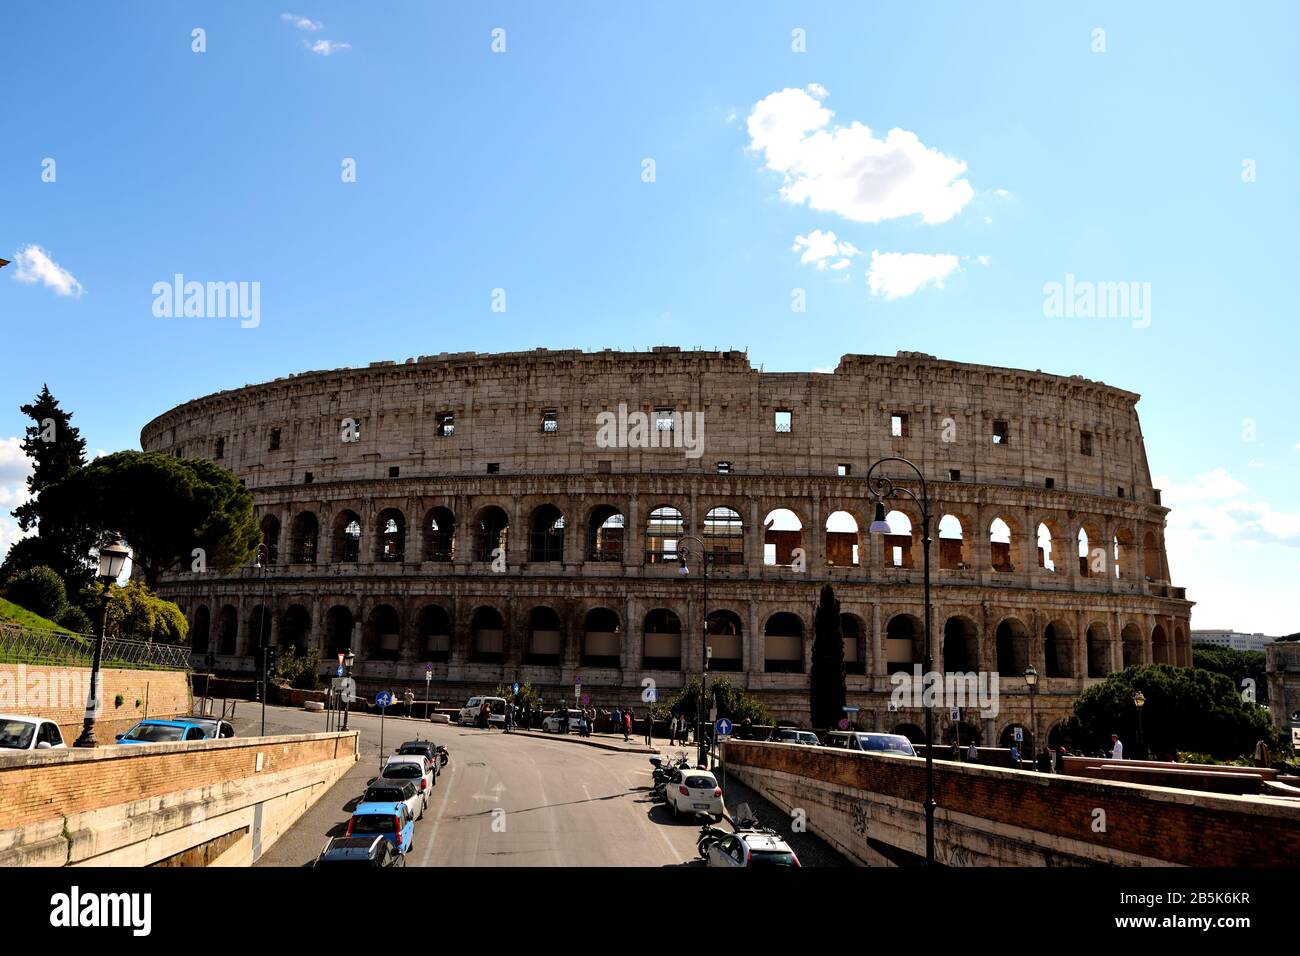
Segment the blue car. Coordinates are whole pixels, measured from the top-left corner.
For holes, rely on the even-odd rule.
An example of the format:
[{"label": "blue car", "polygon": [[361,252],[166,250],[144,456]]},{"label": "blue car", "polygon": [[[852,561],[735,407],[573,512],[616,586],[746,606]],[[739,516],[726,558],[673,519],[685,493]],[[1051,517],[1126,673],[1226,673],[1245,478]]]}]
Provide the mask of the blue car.
[{"label": "blue car", "polygon": [[184,720],[147,719],[141,721],[125,733],[116,736],[117,744],[137,744],[167,742],[180,742],[207,739],[205,728],[197,723]]},{"label": "blue car", "polygon": [[398,852],[404,855],[411,851],[414,832],[414,817],[406,803],[374,802],[362,802],[355,808],[349,821],[346,836],[351,837],[378,835],[386,837]]}]

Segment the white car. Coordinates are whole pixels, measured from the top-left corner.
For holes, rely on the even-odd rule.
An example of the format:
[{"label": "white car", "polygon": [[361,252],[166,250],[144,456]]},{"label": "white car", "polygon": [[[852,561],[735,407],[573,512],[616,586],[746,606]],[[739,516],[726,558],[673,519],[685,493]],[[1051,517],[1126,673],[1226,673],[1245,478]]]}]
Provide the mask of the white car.
[{"label": "white car", "polygon": [[506,702],[504,698],[493,697],[473,696],[460,710],[457,723],[462,726],[475,726],[482,703],[486,701],[489,708],[489,727],[496,726],[504,728]]},{"label": "white car", "polygon": [[0,751],[31,751],[49,749],[64,749],[65,744],[57,724],[48,719],[21,715],[0,715]]},{"label": "white car", "polygon": [[712,771],[689,768],[685,768],[674,772],[664,787],[665,801],[672,811],[674,818],[684,814],[708,814],[720,821],[724,813],[721,787]]},{"label": "white car", "polygon": [[774,730],[770,738],[772,742],[792,743],[809,746],[820,746],[821,742],[814,732],[782,727]]},{"label": "white car", "polygon": [[[581,734],[587,720],[578,712],[570,711],[568,719],[569,732],[575,734]],[[541,727],[542,731],[548,733],[559,733],[561,720],[558,713],[552,713],[543,720]]]},{"label": "white car", "polygon": [[409,780],[414,783],[426,803],[431,790],[436,783],[434,770],[429,760],[422,755],[397,755],[388,758],[385,762],[379,779],[384,781]]},{"label": "white car", "polygon": [[741,831],[723,838],[708,849],[707,866],[714,867],[782,866],[787,867],[801,867],[797,855],[777,834],[766,831]]}]

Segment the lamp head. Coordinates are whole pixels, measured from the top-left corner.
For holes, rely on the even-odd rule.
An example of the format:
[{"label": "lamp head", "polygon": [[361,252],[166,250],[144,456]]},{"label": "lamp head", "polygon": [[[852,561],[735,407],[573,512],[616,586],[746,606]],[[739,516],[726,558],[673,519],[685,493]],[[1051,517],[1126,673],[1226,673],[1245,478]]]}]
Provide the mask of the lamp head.
[{"label": "lamp head", "polygon": [[1145,698],[1141,691],[1139,691],[1134,694],[1133,701],[1136,708],[1141,709],[1145,703]]},{"label": "lamp head", "polygon": [[1024,678],[1027,685],[1031,688],[1035,686],[1038,680],[1038,674],[1035,668],[1031,664],[1024,673]]},{"label": "lamp head", "polygon": [[98,577],[102,581],[108,582],[116,580],[121,574],[127,561],[132,557],[132,550],[120,540],[100,548],[99,555]]},{"label": "lamp head", "polygon": [[887,535],[891,533],[891,529],[886,519],[886,514],[883,502],[879,500],[876,504],[874,518],[870,525],[868,530],[870,534],[881,535]]}]

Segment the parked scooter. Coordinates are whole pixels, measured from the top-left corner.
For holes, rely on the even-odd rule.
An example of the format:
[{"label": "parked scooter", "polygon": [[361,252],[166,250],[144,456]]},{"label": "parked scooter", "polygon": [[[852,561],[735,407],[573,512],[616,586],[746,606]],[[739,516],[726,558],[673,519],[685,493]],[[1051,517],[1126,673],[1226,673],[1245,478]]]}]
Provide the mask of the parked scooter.
[{"label": "parked scooter", "polygon": [[449,753],[446,747],[441,745],[435,745],[435,750],[439,763],[440,768],[445,767],[448,763],[450,758]]}]

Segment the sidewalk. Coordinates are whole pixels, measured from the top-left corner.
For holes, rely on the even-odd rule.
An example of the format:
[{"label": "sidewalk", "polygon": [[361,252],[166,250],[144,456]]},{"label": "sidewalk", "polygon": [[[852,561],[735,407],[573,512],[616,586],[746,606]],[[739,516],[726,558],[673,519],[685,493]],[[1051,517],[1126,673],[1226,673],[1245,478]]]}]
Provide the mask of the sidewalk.
[{"label": "sidewalk", "polygon": [[514,734],[544,738],[550,740],[563,740],[612,751],[647,754],[659,754],[666,746],[666,741],[656,740],[654,745],[648,746],[644,743],[644,735],[632,735],[625,743],[621,734],[607,734],[595,733],[585,737],[575,733],[565,734],[547,733],[537,729],[524,729],[516,727],[510,732]]}]

